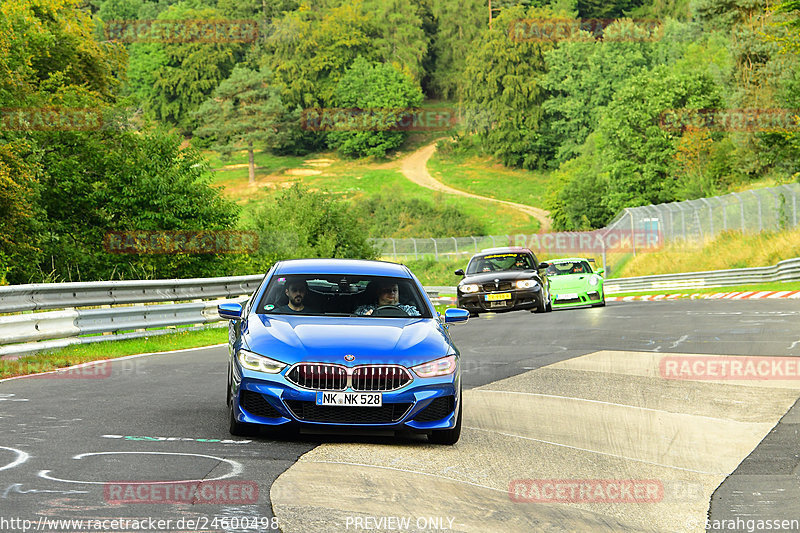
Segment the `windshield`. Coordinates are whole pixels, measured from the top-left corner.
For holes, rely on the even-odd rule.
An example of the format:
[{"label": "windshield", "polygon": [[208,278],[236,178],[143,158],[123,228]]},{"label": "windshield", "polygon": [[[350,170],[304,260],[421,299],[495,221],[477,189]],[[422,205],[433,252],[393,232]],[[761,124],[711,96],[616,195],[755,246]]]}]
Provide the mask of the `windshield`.
[{"label": "windshield", "polygon": [[288,315],[333,316],[360,316],[381,318],[392,317],[409,317],[432,318],[431,314],[420,291],[412,279],[402,278],[356,275],[325,275],[303,274],[305,275],[274,276],[270,281],[257,307],[257,313]]},{"label": "windshield", "polygon": [[469,263],[466,273],[470,274],[510,270],[526,270],[536,268],[531,254],[512,252],[510,253],[498,253],[475,257]]},{"label": "windshield", "polygon": [[574,262],[566,262],[552,263],[547,269],[547,273],[549,276],[553,276],[573,274],[587,274],[593,272],[587,261],[576,261]]}]

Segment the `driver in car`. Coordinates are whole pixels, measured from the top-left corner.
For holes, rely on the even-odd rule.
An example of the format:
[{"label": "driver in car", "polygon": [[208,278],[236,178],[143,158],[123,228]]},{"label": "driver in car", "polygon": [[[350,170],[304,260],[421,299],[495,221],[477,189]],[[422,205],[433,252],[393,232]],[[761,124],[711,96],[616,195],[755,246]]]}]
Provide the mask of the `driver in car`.
[{"label": "driver in car", "polygon": [[377,303],[362,305],[357,308],[354,313],[363,316],[372,315],[375,309],[384,306],[391,306],[401,309],[410,316],[421,316],[419,310],[414,305],[399,304],[399,289],[397,283],[390,282],[377,283]]}]

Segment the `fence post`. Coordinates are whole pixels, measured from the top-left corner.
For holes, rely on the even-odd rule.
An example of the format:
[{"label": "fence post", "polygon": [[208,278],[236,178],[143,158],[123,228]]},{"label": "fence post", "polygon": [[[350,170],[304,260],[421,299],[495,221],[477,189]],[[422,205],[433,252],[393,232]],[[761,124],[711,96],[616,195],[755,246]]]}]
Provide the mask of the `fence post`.
[{"label": "fence post", "polygon": [[390,238],[391,242],[392,240],[393,254],[393,258],[397,258],[396,246],[396,242],[394,238]]},{"label": "fence post", "polygon": [[450,237],[453,239],[454,243],[455,250],[455,254],[458,254],[458,250],[457,241],[455,237]]},{"label": "fence post", "polygon": [[430,239],[433,241],[434,247],[435,257],[438,261],[438,249],[435,237]]},{"label": "fence post", "polygon": [[470,237],[472,238],[474,244],[474,248],[476,253],[478,252],[478,247],[476,238],[474,236]]},{"label": "fence post", "polygon": [[741,228],[742,233],[744,234],[746,230],[745,229],[744,203],[743,202],[742,198],[740,197],[738,193],[732,193],[733,196],[739,201],[740,205]]},{"label": "fence post", "polygon": [[781,187],[789,191],[792,195],[793,220],[793,226],[797,226],[798,222],[797,217],[797,195],[794,189],[793,189],[788,185],[782,185]]},{"label": "fence post", "polygon": [[708,206],[709,212],[709,220],[710,224],[709,233],[709,238],[713,238],[715,234],[714,230],[713,217],[713,208],[708,200],[704,198],[699,199]]},{"label": "fence post", "polygon": [[759,229],[759,233],[763,231],[763,230],[762,207],[760,197],[755,190],[751,190],[751,191],[756,198],[758,203],[758,215]]},{"label": "fence post", "polygon": [[416,240],[412,237],[411,239],[413,243],[414,247],[415,260],[416,259],[418,259],[418,255],[417,246]]},{"label": "fence post", "polygon": [[719,200],[722,206],[723,218],[723,231],[727,231],[728,230],[727,223],[727,200],[723,201],[721,196]]},{"label": "fence post", "polygon": [[631,236],[632,240],[631,242],[633,250],[633,256],[636,257],[636,249],[635,240],[634,229],[635,231],[634,224],[634,219],[632,214],[630,210],[625,209],[631,221]]}]

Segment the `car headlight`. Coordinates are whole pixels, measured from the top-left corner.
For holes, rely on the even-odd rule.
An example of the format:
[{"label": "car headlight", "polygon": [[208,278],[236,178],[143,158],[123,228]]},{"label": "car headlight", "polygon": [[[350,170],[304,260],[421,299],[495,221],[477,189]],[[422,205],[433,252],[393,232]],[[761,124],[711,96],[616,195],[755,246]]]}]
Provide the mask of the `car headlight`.
[{"label": "car headlight", "polygon": [[263,372],[271,374],[277,374],[287,366],[286,364],[258,354],[244,350],[239,350],[237,355],[239,361],[243,367],[251,370]]},{"label": "car headlight", "polygon": [[536,287],[539,284],[534,280],[520,280],[516,282],[516,287],[519,289],[527,289]]},{"label": "car headlight", "polygon": [[459,287],[459,288],[462,293],[474,293],[479,291],[480,289],[479,285],[475,284],[466,284]]},{"label": "car headlight", "polygon": [[589,280],[589,284],[593,286],[597,286],[599,282],[599,277],[596,275],[592,275]]},{"label": "car headlight", "polygon": [[454,372],[456,368],[456,355],[451,355],[426,363],[412,367],[412,370],[420,377],[425,378],[441,376],[450,374]]}]

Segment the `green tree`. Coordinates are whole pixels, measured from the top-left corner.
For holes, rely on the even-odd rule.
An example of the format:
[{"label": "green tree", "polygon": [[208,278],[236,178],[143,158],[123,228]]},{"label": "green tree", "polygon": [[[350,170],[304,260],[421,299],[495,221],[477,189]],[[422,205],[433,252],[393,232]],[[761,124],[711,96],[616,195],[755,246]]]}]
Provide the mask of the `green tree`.
[{"label": "green tree", "polygon": [[662,128],[659,121],[662,112],[672,109],[717,109],[723,106],[719,89],[706,73],[698,72],[689,73],[673,72],[667,67],[659,66],[650,71],[634,76],[617,92],[598,128],[600,143],[598,149],[602,162],[603,172],[608,174],[608,195],[606,201],[608,208],[615,213],[625,207],[672,201],[676,199],[675,186],[672,173],[678,133]]},{"label": "green tree", "polygon": [[333,99],[336,106],[350,110],[364,110],[367,118],[367,125],[360,122],[354,127],[349,120],[336,124],[334,129],[328,136],[329,145],[346,155],[358,157],[367,156],[383,157],[387,152],[400,146],[408,135],[405,131],[397,131],[397,122],[422,103],[423,95],[418,85],[407,76],[388,64],[372,63],[359,56],[337,84]]},{"label": "green tree", "polygon": [[247,150],[249,165],[249,183],[255,183],[254,147],[275,149],[286,145],[291,135],[290,127],[295,125],[289,124],[290,115],[281,101],[280,88],[273,85],[271,73],[264,68],[259,72],[242,67],[236,67],[228,78],[216,88],[210,99],[203,103],[195,113],[201,125],[194,131],[197,136],[211,138],[212,148],[228,156],[234,151],[243,147]]},{"label": "green tree", "polygon": [[553,16],[551,12],[537,8],[524,9],[518,6],[504,9],[495,21],[491,30],[482,33],[468,57],[465,72],[465,107],[468,115],[474,117],[467,126],[471,130],[476,132],[485,151],[495,156],[505,165],[528,168],[543,167],[547,162],[549,147],[542,144],[542,132],[544,124],[542,106],[547,94],[541,82],[546,70],[544,52],[554,46],[550,42],[537,42],[510,35],[509,28],[514,20]]},{"label": "green tree", "polygon": [[305,189],[299,183],[278,194],[274,201],[265,202],[243,221],[244,228],[258,233],[260,245],[259,255],[253,260],[263,272],[276,260],[296,258],[336,258],[375,259],[377,252],[367,239],[367,232],[362,221],[349,211],[347,204],[332,198],[321,192]]},{"label": "green tree", "polygon": [[269,64],[277,82],[284,88],[286,101],[289,106],[299,105],[304,108],[330,105],[337,83],[351,63],[360,55],[370,60],[377,60],[381,56],[373,45],[373,39],[378,36],[375,24],[364,10],[361,0],[331,7],[324,2],[312,8],[309,4],[302,4],[298,10],[287,13],[275,23],[274,31],[268,40]]},{"label": "green tree", "polygon": [[[131,87],[146,111],[150,113],[161,122],[177,126],[185,132],[191,132],[196,125],[191,113],[198,108],[221,82],[229,76],[235,64],[242,59],[244,47],[237,42],[209,42],[137,42],[130,45],[131,65],[129,73]],[[158,20],[185,21],[206,21],[223,20],[223,15],[217,10],[209,7],[193,8],[184,3],[178,3],[159,14]]]},{"label": "green tree", "polygon": [[372,43],[382,61],[391,64],[408,75],[419,84],[425,75],[424,66],[428,53],[429,39],[423,27],[423,4],[416,0],[364,0],[364,9],[373,19],[377,27],[377,34],[373,39]]},{"label": "green tree", "polygon": [[463,94],[467,56],[481,33],[488,28],[488,9],[484,0],[432,0],[432,12],[435,19],[436,27],[432,42],[433,68],[430,72],[432,93],[443,99],[459,99]]}]

